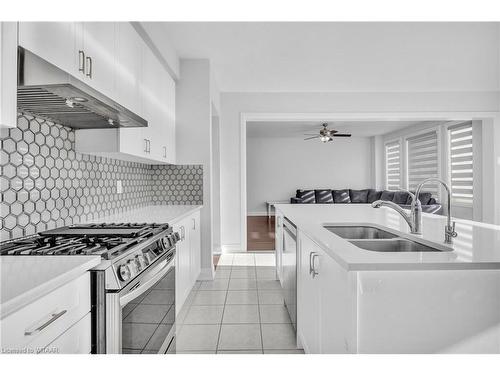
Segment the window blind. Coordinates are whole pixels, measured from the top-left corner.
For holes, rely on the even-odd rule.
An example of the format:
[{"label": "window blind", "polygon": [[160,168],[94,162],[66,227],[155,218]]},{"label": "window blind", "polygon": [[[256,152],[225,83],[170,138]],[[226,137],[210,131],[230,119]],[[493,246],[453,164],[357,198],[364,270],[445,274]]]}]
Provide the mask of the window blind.
[{"label": "window blind", "polygon": [[396,141],[385,144],[386,183],[386,190],[399,190],[401,187],[401,146],[399,141]]},{"label": "window blind", "polygon": [[452,195],[452,202],[467,205],[472,205],[473,201],[473,142],[472,121],[458,125],[452,126],[448,128],[449,136],[449,166]]},{"label": "window blind", "polygon": [[[438,159],[438,139],[436,130],[425,133],[407,139],[407,178],[409,191],[415,191],[417,186],[425,179],[431,177],[438,177],[439,172]],[[437,197],[438,193],[438,184],[426,184],[423,189],[424,190],[432,193],[433,197]]]}]

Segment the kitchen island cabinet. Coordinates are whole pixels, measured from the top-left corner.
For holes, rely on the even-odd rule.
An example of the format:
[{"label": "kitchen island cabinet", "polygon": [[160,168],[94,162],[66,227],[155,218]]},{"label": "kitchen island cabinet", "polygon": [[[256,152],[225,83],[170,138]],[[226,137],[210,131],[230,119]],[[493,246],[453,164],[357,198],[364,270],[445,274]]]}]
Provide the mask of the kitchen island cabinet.
[{"label": "kitchen island cabinet", "polygon": [[299,231],[298,262],[298,321],[297,330],[298,342],[307,353],[500,353],[500,229],[491,225],[457,220],[458,237],[448,251],[424,252],[385,252],[364,250],[329,231],[324,225],[343,225],[356,224],[376,226],[403,237],[441,246],[445,217],[425,214],[423,220],[423,235],[416,237],[408,233],[407,224],[390,210],[382,209],[375,210],[368,205],[308,207],[304,205],[278,205],[277,210],[296,225]]}]

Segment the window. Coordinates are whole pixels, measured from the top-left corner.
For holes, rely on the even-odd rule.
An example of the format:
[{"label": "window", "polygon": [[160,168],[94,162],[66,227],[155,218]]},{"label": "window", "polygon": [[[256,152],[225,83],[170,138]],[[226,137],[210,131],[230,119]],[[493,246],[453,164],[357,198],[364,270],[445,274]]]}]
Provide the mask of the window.
[{"label": "window", "polygon": [[401,187],[401,146],[399,141],[393,141],[385,144],[385,150],[386,190],[399,190]]},{"label": "window", "polygon": [[[407,185],[409,190],[415,191],[418,185],[425,179],[431,177],[439,177],[438,138],[437,131],[434,130],[429,132],[412,137],[406,139],[407,152]],[[433,197],[437,197],[439,189],[437,184],[426,184],[423,189],[432,193]]]},{"label": "window", "polygon": [[472,122],[468,122],[448,127],[449,139],[449,168],[450,182],[452,193],[452,202],[463,205],[472,205],[473,201],[473,141]]}]

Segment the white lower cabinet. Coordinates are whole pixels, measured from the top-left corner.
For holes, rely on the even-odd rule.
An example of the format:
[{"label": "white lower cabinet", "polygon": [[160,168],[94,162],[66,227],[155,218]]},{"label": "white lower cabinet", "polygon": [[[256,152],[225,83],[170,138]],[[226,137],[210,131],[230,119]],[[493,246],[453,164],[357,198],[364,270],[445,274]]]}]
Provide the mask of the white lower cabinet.
[{"label": "white lower cabinet", "polygon": [[299,233],[299,252],[297,260],[297,330],[298,340],[306,353],[321,353],[321,329],[320,325],[321,315],[320,286],[321,281],[319,275],[315,277],[311,274],[311,266],[312,256],[319,253],[320,249],[315,243],[306,236]]},{"label": "white lower cabinet", "polygon": [[[7,316],[0,321],[1,343],[2,349],[11,351],[24,350],[29,353],[51,352],[43,349],[51,346],[54,351],[65,353],[89,353],[91,336],[90,321],[90,276],[88,272],[76,279],[56,289],[17,311]],[[75,333],[78,337],[71,337]]]},{"label": "white lower cabinet", "polygon": [[299,342],[303,347],[306,353],[352,353],[355,349],[355,345],[352,341],[351,306],[351,297],[348,280],[349,274],[329,256],[312,240],[301,232],[299,232],[299,252],[297,262],[298,309],[297,324],[297,330]]},{"label": "white lower cabinet", "polygon": [[89,333],[91,330],[91,314],[90,312],[71,327],[50,344],[43,350],[43,354],[91,354],[91,336]]},{"label": "white lower cabinet", "polygon": [[201,252],[200,212],[198,211],[181,220],[173,225],[173,230],[180,234],[181,239],[176,246],[176,314],[180,311],[186,299],[199,276],[201,268],[200,262]]}]

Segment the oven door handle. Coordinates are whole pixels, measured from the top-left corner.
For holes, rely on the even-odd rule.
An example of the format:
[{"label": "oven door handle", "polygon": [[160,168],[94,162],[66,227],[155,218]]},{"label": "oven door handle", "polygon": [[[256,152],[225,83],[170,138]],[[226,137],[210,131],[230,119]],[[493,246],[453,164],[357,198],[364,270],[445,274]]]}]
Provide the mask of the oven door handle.
[{"label": "oven door handle", "polygon": [[119,301],[122,308],[124,306],[134,299],[139,296],[146,291],[153,285],[161,279],[172,267],[175,257],[168,261],[166,260],[159,265],[154,269],[153,274],[147,276],[142,279],[136,284],[127,293],[120,297]]}]

